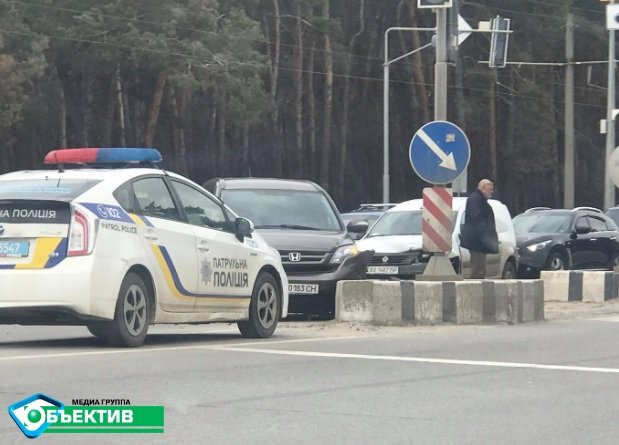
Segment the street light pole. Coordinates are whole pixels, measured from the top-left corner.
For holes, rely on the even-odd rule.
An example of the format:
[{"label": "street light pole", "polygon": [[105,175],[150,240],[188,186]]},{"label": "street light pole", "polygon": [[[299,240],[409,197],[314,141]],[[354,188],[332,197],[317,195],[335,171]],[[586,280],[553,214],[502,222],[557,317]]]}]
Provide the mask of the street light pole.
[{"label": "street light pole", "polygon": [[434,113],[435,120],[447,120],[447,100],[448,74],[447,51],[447,11],[444,7],[436,10],[437,35],[436,40],[435,86]]},{"label": "street light pole", "polygon": [[392,31],[428,31],[435,32],[437,28],[401,27],[390,27],[385,31],[384,38],[384,56],[383,103],[383,199],[383,203],[390,203],[390,198],[389,153],[389,95],[390,65],[398,61],[430,46],[431,42],[422,46],[392,60],[389,60],[389,33]]},{"label": "street light pole", "polygon": [[615,205],[615,186],[610,178],[608,165],[615,143],[615,126],[613,112],[615,104],[615,30],[610,28],[609,33],[608,88],[607,99],[606,141],[606,149],[604,167],[605,165],[604,192],[604,208],[608,208]]}]

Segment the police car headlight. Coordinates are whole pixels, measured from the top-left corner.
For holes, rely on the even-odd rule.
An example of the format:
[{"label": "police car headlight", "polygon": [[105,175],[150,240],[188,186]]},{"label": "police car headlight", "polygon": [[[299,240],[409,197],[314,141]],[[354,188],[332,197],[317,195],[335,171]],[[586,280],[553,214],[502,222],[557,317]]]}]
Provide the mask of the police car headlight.
[{"label": "police car headlight", "polygon": [[333,264],[339,264],[343,262],[347,258],[358,254],[358,250],[355,244],[350,244],[343,246],[339,247],[335,252],[330,262]]},{"label": "police car headlight", "polygon": [[547,246],[551,243],[551,240],[547,240],[549,241],[546,241],[526,246],[526,249],[531,252],[535,252],[539,250],[541,250]]}]

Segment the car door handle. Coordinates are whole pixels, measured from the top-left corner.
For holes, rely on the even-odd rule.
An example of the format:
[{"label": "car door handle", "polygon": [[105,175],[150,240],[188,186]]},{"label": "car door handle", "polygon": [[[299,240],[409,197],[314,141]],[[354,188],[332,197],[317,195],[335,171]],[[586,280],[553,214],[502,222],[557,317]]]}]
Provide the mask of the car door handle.
[{"label": "car door handle", "polygon": [[201,241],[198,245],[198,249],[202,251],[206,252],[210,251],[210,248],[207,242],[203,241]]},{"label": "car door handle", "polygon": [[151,241],[155,241],[159,239],[158,235],[153,231],[152,230],[147,232],[144,235],[145,238]]},{"label": "car door handle", "polygon": [[597,238],[591,238],[590,241],[597,241]]}]

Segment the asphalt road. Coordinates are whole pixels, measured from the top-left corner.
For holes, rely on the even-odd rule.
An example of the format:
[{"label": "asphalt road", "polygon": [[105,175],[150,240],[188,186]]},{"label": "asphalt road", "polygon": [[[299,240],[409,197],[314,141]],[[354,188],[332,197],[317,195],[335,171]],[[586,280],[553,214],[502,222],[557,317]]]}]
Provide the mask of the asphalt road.
[{"label": "asphalt road", "polygon": [[559,444],[578,443],[615,444],[619,442],[619,396],[619,354],[617,344],[619,318],[600,311],[581,317],[554,317],[548,322],[514,326],[377,327],[334,323],[284,323],[271,340],[249,341],[242,339],[233,325],[155,327],[142,349],[107,349],[84,328],[0,326],[0,406],[6,407],[0,417],[0,445],[21,444],[27,441],[7,413],[7,406],[38,391],[71,405],[71,399],[114,398],[129,399],[132,405],[165,405],[165,432],[161,434],[43,434],[36,443],[69,444],[349,444]]}]

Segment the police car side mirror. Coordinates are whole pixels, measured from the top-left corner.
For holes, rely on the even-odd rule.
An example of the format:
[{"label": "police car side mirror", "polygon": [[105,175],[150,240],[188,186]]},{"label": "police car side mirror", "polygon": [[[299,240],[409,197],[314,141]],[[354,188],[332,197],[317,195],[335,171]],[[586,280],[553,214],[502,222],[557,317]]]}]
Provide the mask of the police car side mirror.
[{"label": "police car side mirror", "polygon": [[251,237],[251,233],[253,232],[254,228],[252,222],[245,218],[239,217],[235,219],[235,228],[234,232],[238,239],[242,241],[246,237]]}]

